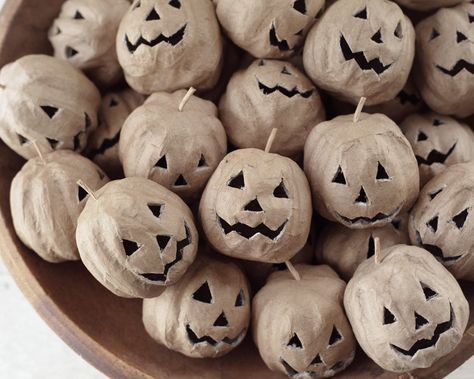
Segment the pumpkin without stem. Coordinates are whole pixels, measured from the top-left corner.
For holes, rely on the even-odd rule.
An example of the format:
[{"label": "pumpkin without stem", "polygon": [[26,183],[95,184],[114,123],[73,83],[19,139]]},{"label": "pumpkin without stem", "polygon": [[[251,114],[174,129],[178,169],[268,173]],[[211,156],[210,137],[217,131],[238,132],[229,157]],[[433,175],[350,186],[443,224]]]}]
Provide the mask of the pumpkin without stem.
[{"label": "pumpkin without stem", "polygon": [[400,92],[408,78],[414,57],[415,33],[410,21],[396,4],[390,1],[368,0],[339,0],[329,7],[320,20],[309,32],[305,45],[303,58],[305,70],[318,87],[325,89],[343,100],[356,104],[362,95],[367,98],[367,105],[379,104],[391,100]]},{"label": "pumpkin without stem", "polygon": [[271,275],[266,285],[255,295],[252,306],[252,323],[253,337],[262,358],[270,370],[279,371],[293,378],[326,377],[332,376],[346,368],[352,361],[355,355],[356,343],[342,305],[345,284],[330,267],[324,266],[298,265],[294,266],[301,276],[301,280],[295,280],[289,272],[278,272]]},{"label": "pumpkin without stem", "polygon": [[385,370],[400,372],[429,367],[438,359],[452,351],[461,340],[469,317],[469,306],[458,283],[447,270],[426,251],[417,247],[404,245],[396,245],[381,252],[378,264],[372,257],[361,264],[348,284],[344,296],[345,309],[358,342],[369,357]]},{"label": "pumpkin without stem", "polygon": [[10,202],[12,218],[16,233],[22,242],[44,259],[52,263],[79,259],[79,254],[76,246],[75,235],[77,220],[86,203],[88,195],[77,183],[78,179],[87,181],[91,187],[96,190],[103,186],[108,180],[103,171],[89,160],[71,151],[62,150],[29,160],[16,175],[12,182],[10,190]]},{"label": "pumpkin without stem", "polygon": [[474,161],[450,166],[423,187],[417,202],[411,212],[409,220],[409,232],[412,243],[421,246],[430,252],[442,263],[447,267],[456,278],[474,281]]},{"label": "pumpkin without stem", "polygon": [[194,260],[198,244],[198,236],[191,212],[179,197],[158,184],[143,178],[128,178],[111,182],[99,190],[87,203],[78,221],[76,239],[82,261],[86,267],[97,280],[117,296],[145,298],[157,296],[163,291],[164,286],[172,284],[179,280]]},{"label": "pumpkin without stem", "polygon": [[247,332],[250,318],[250,306],[251,302],[247,280],[244,275],[235,264],[219,260],[200,256],[182,279],[176,284],[167,288],[159,297],[151,299],[145,299],[143,303],[143,320],[146,330],[154,339],[168,348],[194,358],[210,358],[219,357],[228,353],[242,342]]},{"label": "pumpkin without stem", "polygon": [[97,112],[100,101],[100,94],[94,85],[82,73],[65,62],[45,55],[27,55],[3,67],[0,72],[0,136],[7,145],[18,154],[27,159],[38,156],[32,142],[36,143],[39,149],[44,152],[60,149],[68,149],[80,152],[85,148],[88,134],[97,126]]},{"label": "pumpkin without stem", "polygon": [[161,91],[172,91],[193,86],[200,90],[210,89],[215,85],[220,75],[222,59],[222,39],[213,4],[208,0],[194,0],[190,1],[176,0],[136,0],[122,20],[117,34],[116,45],[119,61],[124,71],[126,79],[129,85],[138,92],[145,94]]}]

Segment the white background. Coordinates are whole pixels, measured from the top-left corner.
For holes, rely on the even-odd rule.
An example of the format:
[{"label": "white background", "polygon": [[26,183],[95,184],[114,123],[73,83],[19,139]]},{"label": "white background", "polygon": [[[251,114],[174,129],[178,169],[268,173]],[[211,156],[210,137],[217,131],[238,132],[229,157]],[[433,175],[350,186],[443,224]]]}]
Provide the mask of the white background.
[{"label": "white background", "polygon": [[[101,379],[105,377],[86,362],[66,345],[60,338],[56,336],[34,311],[32,307],[22,295],[1,261],[0,262],[0,379],[26,379],[33,378],[62,379],[66,377],[70,379]],[[474,357],[447,378],[451,379],[474,379]],[[3,6],[4,0],[0,0],[0,7]]]}]

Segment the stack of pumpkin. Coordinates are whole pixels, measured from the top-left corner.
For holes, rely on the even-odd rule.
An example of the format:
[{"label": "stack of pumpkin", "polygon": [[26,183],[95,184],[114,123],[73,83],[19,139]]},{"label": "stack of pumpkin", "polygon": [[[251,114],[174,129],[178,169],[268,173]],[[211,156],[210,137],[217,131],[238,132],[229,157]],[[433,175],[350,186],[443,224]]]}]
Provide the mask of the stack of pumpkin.
[{"label": "stack of pumpkin", "polygon": [[470,309],[456,278],[474,281],[474,133],[462,120],[474,114],[474,3],[457,0],[337,0],[325,5],[323,0],[134,0],[68,0],[48,34],[56,56],[28,55],[2,68],[0,75],[0,136],[9,147],[28,160],[12,182],[10,197],[14,225],[19,238],[47,262],[80,260],[97,280],[119,297],[144,298],[143,321],[147,332],[160,343],[189,357],[219,357],[239,345],[251,325],[254,340],[267,367],[295,378],[331,376],[347,367],[354,358],[357,343],[379,366],[397,373],[428,366],[454,349],[462,338]]}]

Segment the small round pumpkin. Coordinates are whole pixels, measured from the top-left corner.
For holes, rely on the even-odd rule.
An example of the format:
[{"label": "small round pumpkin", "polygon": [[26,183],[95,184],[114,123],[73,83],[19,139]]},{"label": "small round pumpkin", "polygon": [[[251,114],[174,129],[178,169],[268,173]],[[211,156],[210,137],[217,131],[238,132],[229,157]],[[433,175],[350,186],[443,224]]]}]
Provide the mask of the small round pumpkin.
[{"label": "small round pumpkin", "polygon": [[397,218],[390,223],[380,228],[366,229],[349,229],[342,225],[331,223],[324,228],[318,240],[316,247],[316,256],[320,262],[330,265],[345,281],[349,280],[353,275],[357,268],[361,263],[375,254],[375,239],[379,238],[381,248],[387,248],[397,244],[404,244],[409,243],[408,228],[408,216],[406,213],[405,217]]},{"label": "small round pumpkin", "polygon": [[361,96],[367,97],[367,105],[379,104],[391,100],[400,92],[408,78],[414,57],[415,34],[413,26],[397,4],[390,1],[368,0],[339,0],[331,5],[311,30],[306,39],[303,58],[305,70],[317,86],[350,103],[357,104]]},{"label": "small round pumpkin", "polygon": [[319,123],[325,120],[325,112],[318,91],[307,77],[293,65],[287,62],[272,60],[256,60],[245,70],[241,70],[234,74],[219,104],[219,113],[231,143],[240,148],[254,147],[264,149],[267,138],[273,128],[278,128],[278,134],[271,151],[288,156],[295,156],[303,150],[305,140],[313,127]]},{"label": "small round pumpkin", "polygon": [[419,165],[420,177],[422,186],[432,178],[449,166],[458,163],[467,162],[474,159],[474,134],[471,129],[467,125],[447,116],[444,116],[431,112],[420,114],[414,114],[406,118],[400,125],[400,127],[412,146]]},{"label": "small round pumpkin", "polygon": [[403,6],[407,8],[422,11],[428,11],[443,7],[448,7],[453,6],[460,3],[465,0],[393,0]]},{"label": "small round pumpkin", "polygon": [[324,4],[324,0],[297,0],[293,1],[283,0],[262,1],[248,0],[218,0],[216,10],[218,19],[225,32],[234,43],[254,56],[260,58],[285,58],[291,56],[302,43],[310,27],[315,23],[317,16]]},{"label": "small round pumpkin", "polygon": [[198,236],[191,212],[178,196],[152,181],[142,178],[128,178],[110,182],[98,191],[94,195],[87,203],[78,220],[76,239],[81,258],[85,266],[98,281],[117,296],[145,298],[157,296],[163,291],[164,286],[172,284],[180,279],[194,260],[198,244]]},{"label": "small round pumpkin", "polygon": [[385,370],[400,372],[429,367],[437,360],[452,351],[461,340],[469,317],[469,305],[459,285],[449,272],[426,251],[417,247],[404,245],[397,245],[381,251],[379,264],[372,258],[361,264],[348,284],[344,296],[345,309],[358,342],[367,355]]},{"label": "small round pumpkin", "polygon": [[186,199],[192,199],[201,193],[207,181],[227,151],[227,143],[225,131],[217,116],[217,107],[212,103],[192,95],[180,110],[180,104],[187,93],[184,89],[171,94],[165,93],[155,93],[148,98],[144,105],[136,109],[127,119],[122,130],[119,148],[120,152],[120,157],[126,177],[135,176],[145,177],[155,181]]},{"label": "small round pumpkin", "polygon": [[118,178],[123,176],[122,166],[119,157],[119,147],[120,133],[123,125],[130,113],[144,102],[143,96],[130,89],[126,89],[118,92],[110,92],[104,95],[98,112],[99,126],[89,137],[86,152],[90,158],[107,172],[110,177],[114,178]]},{"label": "small round pumpkin", "polygon": [[415,77],[416,83],[424,100],[433,111],[443,114],[452,115],[462,118],[474,114],[474,63],[474,31],[472,26],[474,11],[474,4],[470,2],[465,2],[455,7],[441,9],[436,13],[420,22],[416,28],[417,44],[416,42],[417,60],[415,66]]},{"label": "small round pumpkin", "polygon": [[10,190],[10,205],[14,228],[21,241],[45,260],[54,263],[80,259],[75,240],[75,233],[78,218],[86,203],[88,195],[77,183],[78,179],[85,181],[95,190],[103,186],[108,180],[102,170],[89,160],[71,151],[61,150],[30,159],[14,177]]},{"label": "small round pumpkin", "polygon": [[303,248],[309,235],[312,214],[310,189],[304,173],[295,162],[288,158],[256,149],[241,149],[230,153],[223,159],[209,181],[203,193],[199,208],[200,220],[207,239],[218,252],[236,258],[269,263],[281,263],[287,261]]},{"label": "small round pumpkin", "polygon": [[234,264],[226,261],[200,256],[181,280],[176,284],[167,288],[159,297],[151,299],[145,299],[143,303],[143,322],[147,331],[156,341],[170,349],[194,358],[213,358],[222,356],[228,353],[241,343],[247,332],[250,319],[250,306],[251,300],[247,281],[241,270]]},{"label": "small round pumpkin", "polygon": [[27,55],[3,67],[0,72],[0,136],[5,143],[18,154],[27,159],[38,156],[32,142],[36,143],[40,150],[45,152],[60,149],[68,149],[80,152],[85,148],[88,134],[97,126],[97,112],[100,102],[100,94],[91,81],[79,71],[65,62],[55,58],[44,55]]},{"label": "small round pumpkin", "polygon": [[59,15],[54,21],[49,32],[49,39],[54,49],[54,55],[58,58],[66,60],[75,67],[81,69],[98,85],[108,87],[117,83],[122,77],[122,70],[118,62],[115,46],[115,39],[120,21],[130,6],[127,0],[71,0],[64,2]]},{"label": "small round pumpkin", "polygon": [[295,265],[301,277],[299,281],[294,279],[289,272],[278,272],[271,275],[267,283],[254,297],[252,307],[252,322],[253,338],[263,360],[271,370],[281,372],[292,378],[306,378],[329,377],[345,369],[353,360],[356,348],[356,342],[342,305],[344,293],[345,284],[330,267],[324,266]]},{"label": "small round pumpkin", "polygon": [[456,278],[474,281],[474,161],[462,163],[451,166],[435,177],[424,186],[417,202],[410,213],[409,224],[409,232],[412,243],[421,246],[430,252],[442,263],[447,267]]},{"label": "small round pumpkin", "polygon": [[304,168],[311,185],[315,209],[324,217],[332,221],[336,221],[350,228],[369,228],[382,226],[389,223],[399,214],[410,209],[419,194],[419,177],[418,166],[412,148],[396,124],[386,116],[381,114],[370,115],[363,112],[356,121],[351,115],[340,116],[330,121],[322,123],[312,130],[305,144]]},{"label": "small round pumpkin", "polygon": [[160,91],[173,91],[183,88],[194,87],[200,90],[211,89],[217,82],[220,75],[223,51],[221,35],[213,4],[208,0],[135,0],[133,4],[122,20],[117,34],[116,47],[119,61],[124,71],[128,84],[139,93],[148,94]]}]

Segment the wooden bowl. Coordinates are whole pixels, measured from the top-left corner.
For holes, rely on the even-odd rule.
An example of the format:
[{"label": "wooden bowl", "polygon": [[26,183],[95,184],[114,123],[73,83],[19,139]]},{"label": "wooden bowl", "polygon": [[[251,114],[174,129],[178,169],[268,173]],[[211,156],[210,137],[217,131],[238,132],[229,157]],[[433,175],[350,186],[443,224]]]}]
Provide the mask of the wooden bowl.
[{"label": "wooden bowl", "polygon": [[[191,359],[170,351],[154,342],[146,333],[141,321],[141,301],[123,299],[115,296],[102,287],[86,270],[81,263],[50,264],[43,261],[19,241],[13,229],[9,203],[9,192],[11,180],[25,161],[0,143],[0,245],[0,251],[7,266],[25,295],[37,311],[55,332],[79,354],[107,375],[116,378],[154,378],[255,379],[284,378],[279,374],[273,373],[266,368],[250,338],[229,355],[218,359]],[[51,48],[47,40],[47,31],[54,17],[58,14],[62,0],[35,1],[29,0],[8,0],[0,18],[0,67],[24,55],[32,53],[51,53]],[[463,287],[471,305],[471,317],[468,328],[461,343],[453,352],[439,361],[429,369],[412,372],[415,377],[442,378],[474,354],[474,329],[473,325],[474,284],[464,284]],[[362,351],[358,351],[355,362],[338,377],[354,378],[396,378],[401,376],[385,372],[366,357]]]}]

